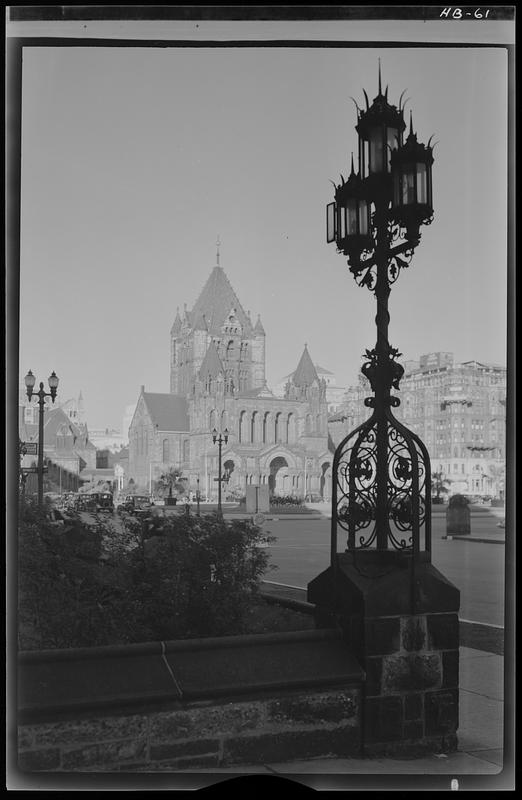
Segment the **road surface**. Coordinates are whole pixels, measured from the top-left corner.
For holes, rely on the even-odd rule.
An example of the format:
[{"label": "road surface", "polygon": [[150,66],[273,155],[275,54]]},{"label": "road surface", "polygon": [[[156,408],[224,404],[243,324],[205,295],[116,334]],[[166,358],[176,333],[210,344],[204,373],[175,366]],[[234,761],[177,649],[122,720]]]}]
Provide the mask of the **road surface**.
[{"label": "road surface", "polygon": [[[460,618],[504,627],[504,603],[505,545],[497,543],[485,543],[460,539],[447,540],[442,537],[446,535],[445,513],[435,512],[432,517],[432,564],[461,591]],[[281,516],[278,521],[267,520],[263,528],[277,538],[270,547],[271,563],[278,568],[265,576],[267,580],[305,588],[308,582],[329,566],[330,552],[330,522],[327,518],[317,519],[309,518],[286,520]],[[481,510],[471,515],[471,532],[474,537],[491,533],[500,538],[498,526],[499,516]]]}]

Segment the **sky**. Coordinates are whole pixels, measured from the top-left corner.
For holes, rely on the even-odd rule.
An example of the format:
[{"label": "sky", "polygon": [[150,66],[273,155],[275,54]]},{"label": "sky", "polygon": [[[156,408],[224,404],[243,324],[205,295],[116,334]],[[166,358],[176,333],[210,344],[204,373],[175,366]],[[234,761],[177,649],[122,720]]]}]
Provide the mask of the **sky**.
[{"label": "sky", "polygon": [[21,383],[28,369],[44,382],[53,369],[60,378],[59,401],[82,395],[89,429],[121,428],[125,408],[136,401],[142,384],[150,392],[169,391],[169,333],[178,306],[192,308],[216,261],[216,239],[220,238],[220,262],[244,309],[255,319],[259,313],[266,332],[267,380],[272,387],[296,368],[306,342],[313,361],[334,373],[340,386],[355,384],[365,349],[375,345],[375,297],[355,284],[344,258],[326,241],[325,208],[333,198],[333,181],[348,175],[351,153],[357,151],[355,100],[362,107],[366,89],[371,102],[377,93],[378,58],[390,103],[397,104],[404,88],[419,141],[435,140],[433,175],[434,221],[424,229],[412,262],[395,283],[390,296],[390,342],[408,360],[433,351],[452,351],[457,359],[506,364],[507,60],[505,50],[490,48],[251,48],[149,48],[71,47],[25,48],[23,65],[19,370]]}]

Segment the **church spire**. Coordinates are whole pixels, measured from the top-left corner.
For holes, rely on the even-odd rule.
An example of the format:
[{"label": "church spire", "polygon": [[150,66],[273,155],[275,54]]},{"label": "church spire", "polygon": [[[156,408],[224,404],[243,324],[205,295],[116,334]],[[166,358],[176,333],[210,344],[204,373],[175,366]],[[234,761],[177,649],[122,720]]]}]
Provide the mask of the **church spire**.
[{"label": "church spire", "polygon": [[218,233],[216,244],[216,264],[219,268],[220,264],[220,244],[221,246],[220,237]]}]

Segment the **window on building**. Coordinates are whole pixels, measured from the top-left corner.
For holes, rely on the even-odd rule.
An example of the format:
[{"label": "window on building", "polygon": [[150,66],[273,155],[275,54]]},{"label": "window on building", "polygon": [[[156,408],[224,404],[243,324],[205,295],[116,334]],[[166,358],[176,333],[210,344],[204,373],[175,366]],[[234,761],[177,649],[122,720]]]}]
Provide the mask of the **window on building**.
[{"label": "window on building", "polygon": [[165,438],[164,440],[163,438],[162,449],[162,461],[166,464],[170,462],[170,444],[169,439]]},{"label": "window on building", "polygon": [[267,443],[267,426],[269,414],[269,412],[265,412],[264,417],[263,415],[262,434],[262,439],[263,443]]}]

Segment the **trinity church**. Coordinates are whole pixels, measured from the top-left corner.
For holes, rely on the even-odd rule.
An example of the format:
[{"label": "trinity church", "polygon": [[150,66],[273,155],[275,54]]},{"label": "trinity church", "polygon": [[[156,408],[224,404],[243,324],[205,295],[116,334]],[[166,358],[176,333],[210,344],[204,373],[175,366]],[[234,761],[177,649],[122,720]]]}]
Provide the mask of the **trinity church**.
[{"label": "trinity church", "polygon": [[255,324],[244,310],[219,262],[219,251],[217,261],[192,309],[185,307],[182,314],[177,311],[170,333],[170,393],[147,392],[143,385],[129,430],[129,458],[128,475],[140,488],[149,490],[157,478],[171,468],[180,468],[190,488],[213,500],[217,495],[218,445],[213,443],[212,431],[229,436],[222,450],[222,470],[226,477],[223,497],[230,493],[245,494],[247,484],[268,484],[271,493],[301,497],[310,494],[329,498],[332,456],[328,446],[326,382],[319,376],[306,346],[280,397],[270,391],[265,378],[265,332],[259,315]]}]

